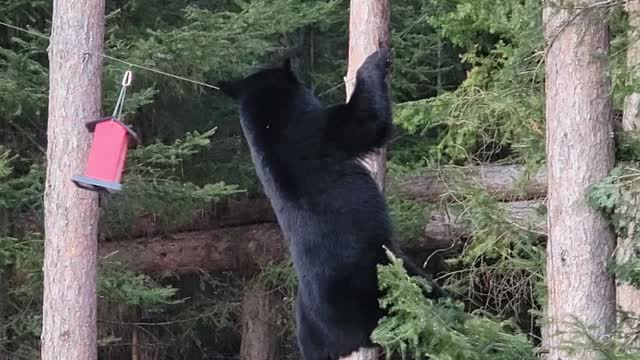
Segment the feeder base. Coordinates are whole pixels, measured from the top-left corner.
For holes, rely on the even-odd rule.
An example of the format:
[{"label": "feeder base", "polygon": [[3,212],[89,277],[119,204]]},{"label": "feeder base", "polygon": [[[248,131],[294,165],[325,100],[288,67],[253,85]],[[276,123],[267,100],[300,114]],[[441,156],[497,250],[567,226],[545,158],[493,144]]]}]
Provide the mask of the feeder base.
[{"label": "feeder base", "polygon": [[72,181],[79,187],[84,189],[93,191],[113,193],[122,190],[123,186],[119,183],[106,181],[97,179],[90,177],[80,175],[72,177]]}]

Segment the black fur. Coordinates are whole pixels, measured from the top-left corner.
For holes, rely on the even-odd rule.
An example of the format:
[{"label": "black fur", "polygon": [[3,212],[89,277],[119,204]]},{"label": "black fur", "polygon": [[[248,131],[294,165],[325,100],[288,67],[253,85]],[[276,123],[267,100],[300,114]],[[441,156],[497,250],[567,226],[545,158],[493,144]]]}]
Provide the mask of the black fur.
[{"label": "black fur", "polygon": [[[288,62],[274,68],[263,70],[241,80],[218,83],[223,92],[239,101],[242,127],[250,147],[256,170],[290,247],[299,283],[296,308],[298,342],[305,360],[335,360],[362,347],[372,346],[369,337],[383,313],[378,304],[377,264],[388,262],[383,245],[392,249],[392,229],[385,200],[373,179],[358,159],[377,148],[386,144],[392,132],[391,107],[386,80],[390,63],[389,50],[381,50],[368,57],[358,71],[354,92],[348,104],[326,107],[296,79]],[[420,272],[414,266],[412,273]]]}]

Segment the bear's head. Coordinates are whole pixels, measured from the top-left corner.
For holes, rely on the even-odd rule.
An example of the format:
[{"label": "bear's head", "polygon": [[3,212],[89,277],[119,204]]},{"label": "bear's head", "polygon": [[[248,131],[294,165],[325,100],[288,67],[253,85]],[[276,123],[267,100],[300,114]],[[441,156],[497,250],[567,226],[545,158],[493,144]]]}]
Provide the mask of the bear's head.
[{"label": "bear's head", "polygon": [[244,78],[240,79],[225,81],[220,81],[217,85],[222,93],[236,100],[241,101],[249,97],[258,96],[262,98],[266,96],[273,96],[277,95],[281,96],[288,95],[293,91],[297,90],[301,85],[291,68],[291,63],[290,59],[286,59],[278,66],[271,67],[260,70]]},{"label": "bear's head", "polygon": [[300,119],[300,114],[318,105],[316,99],[296,76],[291,68],[291,61],[287,59],[277,66],[260,70],[244,78],[230,81],[220,81],[217,85],[224,94],[236,100],[240,106],[241,120],[244,128],[252,130],[253,134],[260,133],[271,136],[275,139],[284,134],[292,131],[291,126],[296,126]]}]

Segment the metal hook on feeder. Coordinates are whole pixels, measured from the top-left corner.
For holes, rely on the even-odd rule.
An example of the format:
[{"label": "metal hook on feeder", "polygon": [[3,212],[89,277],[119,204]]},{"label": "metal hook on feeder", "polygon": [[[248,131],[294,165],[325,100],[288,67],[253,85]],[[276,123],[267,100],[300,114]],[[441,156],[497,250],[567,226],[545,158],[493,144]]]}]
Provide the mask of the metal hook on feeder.
[{"label": "metal hook on feeder", "polygon": [[126,94],[126,90],[131,84],[133,77],[133,72],[129,68],[125,73],[121,82],[122,87],[113,112],[112,117],[113,118],[121,120],[123,111]]}]

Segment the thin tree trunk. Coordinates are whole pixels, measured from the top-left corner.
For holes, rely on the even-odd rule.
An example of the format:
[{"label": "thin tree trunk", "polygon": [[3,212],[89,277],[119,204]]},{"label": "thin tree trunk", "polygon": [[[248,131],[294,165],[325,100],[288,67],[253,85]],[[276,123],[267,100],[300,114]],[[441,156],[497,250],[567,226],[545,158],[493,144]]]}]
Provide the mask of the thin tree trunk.
[{"label": "thin tree trunk", "polygon": [[[357,70],[368,56],[380,48],[390,47],[390,0],[351,0],[350,11],[349,46],[349,52],[348,71],[345,80],[347,99],[349,99],[354,89]],[[385,177],[385,168],[386,148],[378,149],[376,153],[362,160],[369,170],[381,189],[384,189]]]},{"label": "thin tree trunk", "polygon": [[[354,89],[357,70],[369,55],[382,48],[388,48],[390,44],[390,0],[351,0],[350,5],[349,50],[348,69],[345,81],[347,100],[351,97]],[[382,191],[384,190],[386,167],[385,168],[386,148],[380,148],[373,154],[366,157],[363,162]],[[366,349],[362,348],[357,352],[345,358],[352,360],[373,360],[378,358],[376,349]]]},{"label": "thin tree trunk", "polygon": [[42,359],[76,359],[89,360],[97,358],[97,339],[96,310],[97,306],[96,281],[98,214],[98,198],[95,193],[78,189],[70,180],[72,176],[83,172],[91,138],[84,125],[86,121],[97,119],[101,114],[102,58],[94,54],[103,52],[105,0],[58,0],[54,2],[52,35],[49,53],[50,65],[50,81],[46,186],[44,202],[45,210],[45,238]]},{"label": "thin tree trunk", "polygon": [[257,287],[252,287],[245,293],[242,305],[241,332],[241,343],[240,360],[276,360],[280,358],[280,329],[278,325],[279,318],[282,307],[282,300],[277,292]]},{"label": "thin tree trunk", "polygon": [[151,329],[140,326],[135,326],[131,331],[131,360],[155,360],[163,358],[161,355],[161,348],[157,345],[158,341]]},{"label": "thin tree trunk", "polygon": [[[640,67],[640,0],[628,0],[626,6],[628,14],[630,28],[629,33],[629,46],[627,50],[627,67],[632,80],[635,82],[640,79],[636,74]],[[617,285],[617,303],[621,311],[634,313],[640,316],[640,290],[626,283],[621,283]],[[625,98],[623,118],[622,123],[623,131],[631,131],[640,129],[640,93],[636,92],[630,94]],[[616,254],[617,262],[622,263],[628,261],[636,249],[637,245],[634,246],[632,238],[627,238],[619,237]]]},{"label": "thin tree trunk", "polygon": [[[584,10],[557,8],[550,2],[544,10],[545,37],[547,49],[546,62],[546,141],[548,184],[548,217],[549,231],[547,268],[548,298],[547,310],[551,323],[544,333],[549,336],[545,340],[550,360],[597,359],[599,355],[580,346],[573,355],[559,348],[576,336],[575,320],[586,326],[593,326],[591,335],[597,338],[609,334],[615,325],[615,286],[606,269],[607,261],[611,258],[614,246],[614,239],[602,215],[586,203],[586,194],[588,187],[605,177],[613,166],[612,107],[609,97],[608,56],[609,41],[605,10],[595,7]],[[588,0],[580,3],[585,6],[594,5],[599,0]]]}]

